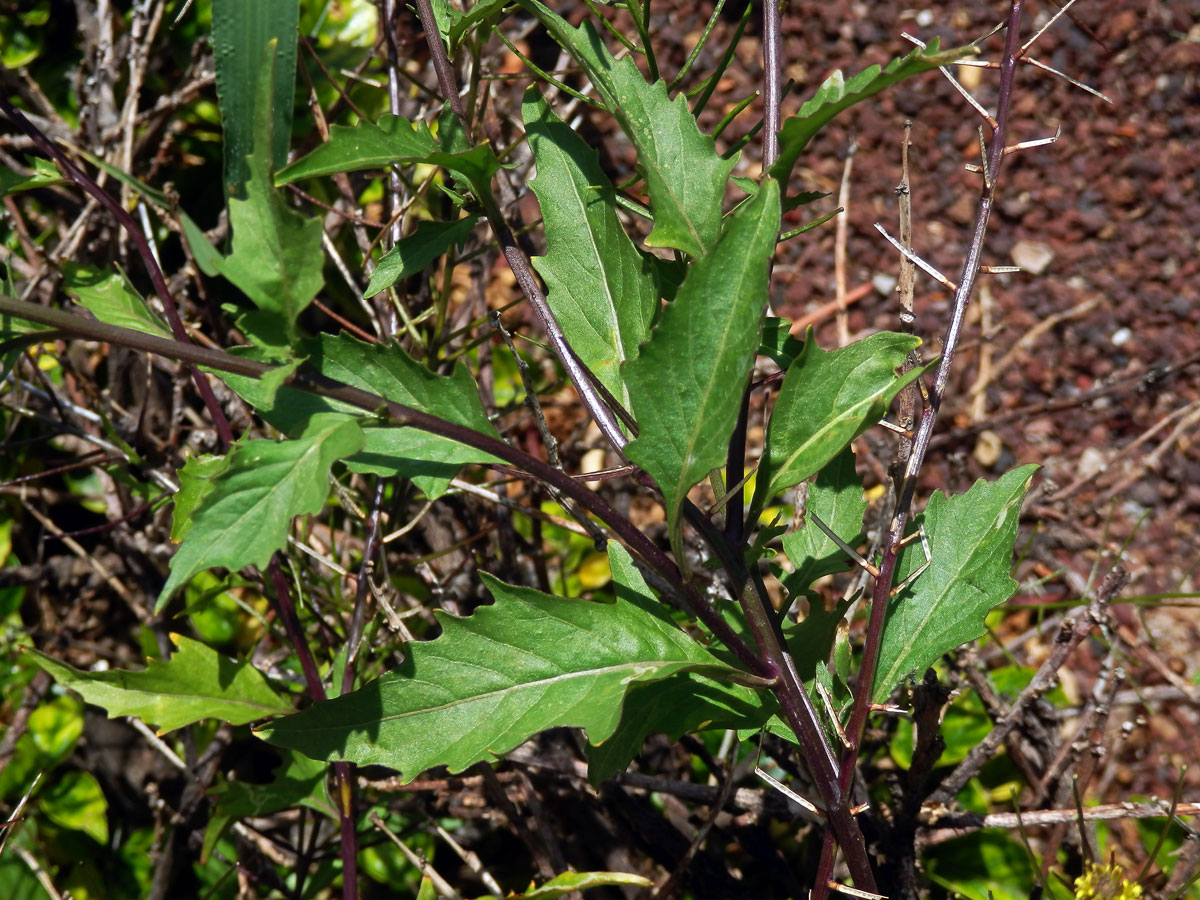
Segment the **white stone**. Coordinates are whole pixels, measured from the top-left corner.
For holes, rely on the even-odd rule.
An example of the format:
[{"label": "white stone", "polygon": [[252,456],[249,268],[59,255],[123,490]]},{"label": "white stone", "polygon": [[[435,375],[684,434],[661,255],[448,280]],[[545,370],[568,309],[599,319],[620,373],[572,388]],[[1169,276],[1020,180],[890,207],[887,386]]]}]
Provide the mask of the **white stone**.
[{"label": "white stone", "polygon": [[1026,240],[1021,240],[1014,245],[1011,252],[1013,262],[1022,269],[1034,275],[1041,275],[1047,270],[1054,257],[1054,251],[1046,244],[1041,242]]},{"label": "white stone", "polygon": [[881,273],[875,275],[872,280],[872,284],[876,291],[884,295],[890,295],[895,288],[897,283],[897,278],[891,274]]}]

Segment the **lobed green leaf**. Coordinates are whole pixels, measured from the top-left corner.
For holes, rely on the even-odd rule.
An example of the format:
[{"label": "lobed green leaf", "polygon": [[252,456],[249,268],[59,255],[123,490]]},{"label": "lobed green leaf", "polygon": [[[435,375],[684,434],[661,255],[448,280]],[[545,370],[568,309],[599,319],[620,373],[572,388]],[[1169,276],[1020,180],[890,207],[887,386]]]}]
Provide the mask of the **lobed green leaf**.
[{"label": "lobed green leaf", "polygon": [[536,88],[529,88],[522,109],[527,137],[536,161],[537,174],[530,184],[541,205],[546,237],[546,255],[532,261],[547,285],[547,300],[573,349],[616,399],[628,406],[629,400],[619,370],[622,364],[637,356],[640,343],[646,339],[660,300],[651,263],[634,245],[617,217],[612,184],[600,169],[597,152],[554,115]]},{"label": "lobed green leaf", "polygon": [[357,452],[363,446],[363,434],[355,420],[343,415],[325,414],[312,417],[305,431],[295,439],[279,442],[263,439],[238,442],[234,446],[228,466],[214,478],[200,504],[196,508],[183,541],[171,561],[171,573],[158,598],[157,609],[161,609],[177,589],[205,568],[221,566],[234,570],[250,565],[265,566],[273,553],[283,547],[294,516],[319,512],[328,493],[328,473],[333,462]]},{"label": "lobed green leaf", "polygon": [[496,601],[464,619],[436,612],[443,633],[433,641],[410,644],[403,665],[359,690],[259,728],[261,737],[319,759],[386,765],[399,769],[407,781],[433,766],[444,765],[454,772],[507,752],[540,731],[557,726],[583,727],[592,743],[606,739],[617,726],[626,693],[635,683],[664,678],[685,670],[732,671],[659,612],[620,598],[613,605],[549,596],[530,589],[506,585],[486,574],[481,575]]},{"label": "lobed green leaf", "polygon": [[677,249],[698,258],[710,250],[721,233],[721,215],[726,183],[737,158],[725,160],[717,152],[713,138],[701,132],[684,96],[669,98],[665,82],[648,83],[631,57],[615,60],[589,21],[577,29],[537,0],[520,0],[520,4],[538,18],[552,35],[576,60],[637,150],[639,166],[645,178],[655,225],[645,240],[646,246]]},{"label": "lobed green leaf", "polygon": [[236,725],[292,711],[291,703],[279,695],[262,674],[249,663],[229,659],[202,643],[180,635],[173,635],[178,650],[168,661],[150,660],[144,670],[81,671],[36,650],[27,651],[30,659],[63,686],[79,693],[86,702],[104,708],[110,716],[136,716],[165,733],[206,718],[214,718]]},{"label": "lobed green leaf", "polygon": [[639,357],[625,367],[624,375],[640,430],[638,438],[627,446],[627,456],[651,475],[664,494],[674,544],[678,535],[680,509],[689,489],[725,460],[728,442],[735,425],[741,399],[759,344],[762,315],[767,300],[768,274],[780,221],[779,184],[768,179],[758,193],[734,211],[720,240],[707,255],[693,263],[673,302],[667,306],[650,340],[642,348]]},{"label": "lobed green leaf", "polygon": [[[992,484],[980,480],[966,493],[952,497],[934,491],[923,514],[923,525],[930,552],[929,567],[908,587],[889,602],[871,701],[884,703],[894,688],[910,673],[920,673],[948,652],[985,634],[984,617],[991,608],[1009,599],[1018,584],[1011,578],[1012,556],[1021,504],[1037,466],[1026,465],[1009,472]],[[895,574],[899,584],[926,561],[920,541],[913,540],[905,547]]]}]

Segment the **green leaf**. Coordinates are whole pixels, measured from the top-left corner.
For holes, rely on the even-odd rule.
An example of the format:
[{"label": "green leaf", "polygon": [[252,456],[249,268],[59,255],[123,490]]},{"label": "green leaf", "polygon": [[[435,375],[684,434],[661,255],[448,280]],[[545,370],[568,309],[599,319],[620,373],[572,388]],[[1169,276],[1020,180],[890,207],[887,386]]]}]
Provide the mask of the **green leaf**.
[{"label": "green leaf", "polygon": [[279,696],[260,672],[247,662],[236,662],[197,641],[176,634],[173,638],[179,649],[168,661],[150,660],[145,669],[139,671],[121,670],[90,672],[81,671],[38,651],[28,651],[31,660],[63,686],[79,693],[87,703],[105,708],[110,717],[137,716],[165,733],[206,718],[215,718],[236,725],[273,715],[286,714],[292,710],[291,704]]},{"label": "green leaf", "polygon": [[293,517],[319,512],[328,493],[328,473],[333,462],[356,452],[363,446],[363,435],[355,420],[342,415],[315,415],[305,430],[297,439],[280,442],[262,439],[240,442],[233,447],[229,465],[215,480],[192,516],[192,523],[171,563],[171,573],[158,599],[157,609],[161,609],[177,589],[203,569],[221,565],[234,571],[248,565],[265,566],[274,552],[284,546]]},{"label": "green leaf", "polygon": [[790,335],[791,323],[788,319],[768,316],[764,318],[762,335],[758,354],[770,358],[784,371],[788,368],[803,349],[805,342]]},{"label": "green leaf", "polygon": [[[641,751],[647,735],[664,732],[673,742],[684,734],[702,730],[732,728],[744,729],[757,727],[775,710],[772,695],[740,685],[715,680],[694,672],[682,672],[665,679],[635,685],[628,691],[618,725],[610,737],[588,751],[588,779],[594,786],[623,770]],[[652,592],[625,549],[613,541],[608,546],[613,583],[617,597],[646,605],[655,603]]]},{"label": "green leaf", "polygon": [[227,470],[231,459],[230,455],[217,456],[206,454],[199,457],[190,457],[177,473],[181,488],[173,495],[174,508],[171,541],[180,544],[190,529],[194,512],[214,489],[213,480]]},{"label": "green leaf", "polygon": [[406,354],[397,344],[369,344],[342,333],[336,336],[323,335],[306,346],[309,351],[309,362],[325,376],[380,395],[388,400],[415,408],[498,439],[499,435],[483,410],[476,384],[463,363],[456,363],[450,376],[435,374]]},{"label": "green leaf", "polygon": [[[246,182],[254,174],[246,159],[265,134],[268,150],[257,145],[254,150],[277,168],[286,162],[291,133],[299,12],[299,4],[293,0],[212,0],[212,22],[217,92],[223,131],[226,195],[239,196]],[[269,52],[275,78],[268,75],[268,68],[261,65],[268,42],[274,42]],[[263,129],[261,119],[265,109],[269,130]],[[266,90],[266,103],[262,99],[264,86]]]},{"label": "green leaf", "polygon": [[465,464],[502,463],[501,459],[439,435],[410,428],[364,427],[365,442],[361,451],[346,459],[345,464],[351,472],[410,478],[428,499],[435,499],[445,493],[450,483]]},{"label": "green leaf", "polygon": [[99,783],[92,774],[82,771],[69,771],[38,797],[37,809],[61,827],[86,833],[101,845],[107,844],[109,832],[107,818],[108,804]]},{"label": "green leaf", "polygon": [[482,24],[493,24],[501,18],[500,14],[502,10],[512,0],[478,0],[467,12],[459,17],[450,25],[447,36],[450,44],[451,54],[460,45],[463,39],[470,30]]},{"label": "green leaf", "polygon": [[463,242],[473,229],[477,219],[473,216],[467,216],[452,222],[436,222],[424,221],[418,224],[414,233],[400,240],[385,254],[380,258],[377,266],[371,275],[364,297],[369,298],[393,285],[398,281],[420,271],[454,245]]},{"label": "green leaf", "polygon": [[17,192],[64,183],[65,180],[53,162],[40,157],[33,157],[30,161],[33,171],[32,175],[26,176],[6,167],[0,166],[0,197]]},{"label": "green leaf", "polygon": [[336,173],[387,167],[393,164],[424,163],[441,166],[462,174],[481,197],[485,196],[490,178],[499,168],[499,162],[487,144],[470,147],[464,143],[451,146],[444,140],[440,144],[424,123],[415,124],[400,116],[384,115],[376,125],[362,120],[355,126],[333,126],[329,140],[304,157],[281,170],[276,177],[276,185],[281,186],[304,178]]},{"label": "green leaf", "polygon": [[[272,133],[272,101],[271,54],[269,50],[263,59],[263,72],[259,79],[255,116],[254,149],[246,161],[248,174],[244,199],[229,200],[229,219],[232,230],[232,251],[227,257],[203,252],[204,261],[243,291],[265,316],[244,318],[239,324],[257,343],[274,344],[281,340],[292,345],[297,339],[296,319],[324,285],[320,219],[307,219],[292,209],[271,185],[272,162],[268,150]],[[189,234],[189,244],[196,247]]]},{"label": "green leaf", "polygon": [[[289,437],[299,435],[316,415],[338,413],[363,423],[364,442],[362,448],[344,461],[351,471],[411,478],[430,499],[441,495],[463,464],[501,462],[498,458],[447,438],[412,428],[376,426],[355,407],[283,385],[274,393],[261,380],[223,373],[217,373],[234,390],[256,408],[267,422]],[[312,362],[324,375],[498,438],[482,407],[474,380],[460,362],[449,376],[435,375],[392,344],[366,344],[349,336],[323,335],[303,345]]]},{"label": "green leaf", "polygon": [[716,729],[756,729],[774,713],[776,706],[770,695],[759,693],[745,686],[715,680],[696,673],[680,673],[662,680],[636,685],[629,690],[622,711],[621,719],[612,735],[598,746],[588,748],[588,781],[597,786],[613,775],[625,771],[631,761],[640,754],[647,736],[663,732],[673,742],[684,734]]},{"label": "green leaf", "polygon": [[908,77],[938,68],[978,52],[977,47],[971,46],[940,51],[939,39],[933,38],[925,49],[917,48],[906,55],[888,62],[886,69],[874,64],[846,82],[840,69],[829,76],[811,99],[804,103],[799,112],[785,121],[780,131],[779,157],[770,170],[770,176],[786,182],[797,159],[813,136],[829,121],[842,111]]},{"label": "green leaf", "polygon": [[[807,510],[814,514],[850,546],[855,546],[862,531],[866,503],[863,497],[862,483],[856,473],[854,452],[847,446],[818,472],[816,480],[808,489]],[[781,579],[793,597],[806,594],[813,583],[822,576],[846,571],[850,564],[846,554],[814,523],[809,521],[784,536],[782,540],[783,549],[795,570]]]},{"label": "green leaf", "polygon": [[878,422],[897,393],[925,370],[916,368],[901,376],[895,373],[911,351],[921,344],[918,337],[887,332],[879,333],[838,350],[827,352],[818,347],[810,329],[802,351],[787,371],[769,423],[763,455],[757,474],[754,509],[761,509],[771,497],[813,475],[864,430]]},{"label": "green leaf", "polygon": [[430,4],[438,31],[443,40],[447,39],[452,25],[463,19],[463,13],[447,0],[431,0]]},{"label": "green leaf", "polygon": [[303,806],[331,818],[337,818],[337,809],[330,799],[326,785],[327,765],[292,752],[283,752],[284,760],[270,782],[263,784],[234,781],[224,782],[209,790],[208,795],[216,804],[205,831],[201,853],[201,859],[207,859],[226,830],[233,822],[242,818],[271,815],[294,806]]},{"label": "green leaf", "polygon": [[[951,766],[963,761],[974,747],[986,738],[995,724],[976,691],[966,691],[959,695],[944,711],[940,732],[945,742],[944,750],[936,762],[937,767]],[[1034,677],[1036,669],[1014,666],[1003,666],[988,672],[987,676],[1001,700],[1014,698]],[[914,745],[914,728],[911,719],[901,718],[896,722],[896,730],[888,745],[889,752],[893,760],[904,769],[910,769]],[[1052,693],[1047,699],[1054,700]]]},{"label": "green leaf", "polygon": [[928,851],[923,858],[928,876],[932,882],[952,891],[965,900],[1028,900],[1038,882],[1037,862],[1019,840],[1003,832],[983,831],[940,843]]},{"label": "green leaf", "polygon": [[699,258],[711,249],[721,232],[721,214],[726,182],[737,158],[725,160],[717,153],[712,137],[701,132],[683,94],[670,99],[664,82],[647,83],[631,56],[615,61],[589,21],[577,29],[537,0],[521,0],[520,4],[539,19],[555,39],[574,57],[636,148],[639,166],[646,180],[655,225],[644,243],[651,247],[674,248]]},{"label": "green leaf", "polygon": [[547,299],[573,349],[610,392],[624,404],[630,403],[618,368],[638,355],[639,344],[646,339],[660,300],[651,264],[636,248],[617,217],[612,185],[599,166],[598,154],[552,113],[535,87],[526,92],[522,110],[527,136],[536,161],[537,175],[531,184],[542,209],[546,238],[546,255],[532,261],[547,286]]},{"label": "green leaf", "polygon": [[[910,673],[920,673],[950,651],[985,634],[984,620],[989,609],[1009,599],[1017,585],[1010,574],[1020,506],[1037,466],[1027,465],[1009,472],[992,484],[979,480],[967,493],[950,498],[935,491],[924,510],[923,523],[930,550],[930,564],[916,581],[889,602],[872,696],[873,702],[885,702],[893,689]],[[896,581],[901,582],[926,561],[920,542],[915,540],[906,546],[897,566]]]},{"label": "green leaf", "polygon": [[352,126],[334,125],[330,130],[329,139],[307,155],[280,170],[276,176],[276,185],[281,186],[303,178],[370,168],[383,168],[395,163],[423,161],[441,148],[424,122],[416,123],[397,115],[383,115],[376,125],[363,120]]},{"label": "green leaf", "polygon": [[66,262],[62,267],[64,289],[82,305],[91,311],[97,320],[109,324],[132,329],[145,333],[170,338],[171,331],[152,311],[121,270],[110,272]]},{"label": "green leaf", "polygon": [[606,739],[618,724],[623,698],[631,685],[688,670],[729,671],[721,662],[654,609],[620,599],[611,605],[549,596],[530,589],[510,586],[481,574],[496,601],[464,619],[435,612],[443,631],[434,641],[408,644],[408,656],[401,666],[364,688],[257,729],[263,738],[318,759],[346,759],[361,765],[380,764],[397,768],[408,781],[432,766],[445,765],[454,773],[507,752],[536,733],[557,726],[582,727],[594,743]]},{"label": "green leaf", "polygon": [[75,747],[82,733],[84,724],[84,704],[74,695],[61,695],[35,708],[28,719],[28,730],[18,738],[13,754],[4,769],[0,771],[0,798],[12,801],[24,794],[29,788],[39,772],[49,772],[66,759]]},{"label": "green leaf", "polygon": [[792,654],[799,676],[806,684],[812,680],[819,669],[826,669],[839,627],[851,603],[849,599],[838,600],[832,610],[827,610],[821,600],[815,598],[810,601],[809,612],[804,619],[796,623],[787,622],[782,628],[788,651]]},{"label": "green leaf", "polygon": [[627,446],[627,455],[653,477],[664,494],[673,543],[677,543],[680,509],[689,489],[725,460],[728,442],[736,421],[745,384],[759,344],[760,325],[767,298],[769,265],[780,220],[778,183],[768,180],[760,191],[732,214],[722,237],[709,254],[693,263],[674,301],[665,310],[650,340],[642,348],[640,356],[625,367],[624,373],[640,435]]},{"label": "green leaf", "polygon": [[92,164],[143,197],[151,204],[162,210],[172,210],[172,202],[165,192],[150,186],[99,157],[82,148],[75,148],[75,152]]},{"label": "green leaf", "polygon": [[[559,875],[539,887],[530,886],[525,892],[518,894],[510,894],[503,900],[551,900],[574,892],[602,886],[624,886],[653,887],[653,882],[641,876],[633,874],[614,872],[567,872]],[[475,900],[502,900],[492,895],[486,895]]]}]

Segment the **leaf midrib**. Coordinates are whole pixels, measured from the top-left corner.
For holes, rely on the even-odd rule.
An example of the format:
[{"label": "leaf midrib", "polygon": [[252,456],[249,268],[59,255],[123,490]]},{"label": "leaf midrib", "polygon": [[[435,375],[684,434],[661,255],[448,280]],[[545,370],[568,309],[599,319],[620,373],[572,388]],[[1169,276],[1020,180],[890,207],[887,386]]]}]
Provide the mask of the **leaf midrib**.
[{"label": "leaf midrib", "polygon": [[[929,575],[948,573],[950,577],[936,590],[927,606],[925,614],[916,621],[916,627],[912,629],[912,634],[922,635],[927,625],[941,609],[943,603],[947,602],[947,598],[956,585],[962,581],[961,573],[966,571],[979,553],[988,549],[983,542],[971,548],[970,552],[963,558],[961,565],[955,567],[952,574],[949,569],[937,566],[936,559],[931,562]],[[876,685],[885,683],[895,685],[906,672],[899,672],[904,660],[915,655],[911,647],[906,646],[905,653],[897,654],[892,665],[886,672],[882,671],[878,672],[876,678]],[[963,610],[964,618],[967,611]]]},{"label": "leaf midrib", "polygon": [[[286,486],[293,483],[295,479],[285,478],[271,484],[264,493],[260,494],[250,507],[223,529],[217,529],[214,533],[223,536],[227,535],[241,527],[248,518],[266,502],[283,493]],[[343,426],[339,425],[319,435],[301,455],[290,466],[283,460],[277,460],[267,465],[285,466],[293,473],[302,466],[311,463],[314,453],[319,459],[319,451],[326,441]],[[203,510],[199,510],[194,518],[193,529],[199,524],[203,525]],[[218,503],[211,507],[208,515],[212,515],[223,505]],[[246,472],[260,472],[268,466],[260,465]],[[231,502],[238,497],[237,493],[228,496]],[[221,475],[228,476],[229,469]]]},{"label": "leaf midrib", "polygon": [[[630,669],[661,669],[674,668],[677,672],[692,667],[710,664],[674,659],[662,660],[639,660],[579,671],[561,673],[557,675],[532,681],[524,681],[509,687],[499,688],[434,705],[365,719],[364,724],[375,726],[391,721],[400,721],[417,715],[429,715],[495,697],[533,690],[558,683],[567,683],[573,680],[599,678],[606,675],[617,674]],[[342,724],[304,728],[305,733],[342,732],[357,726]],[[443,687],[437,682],[413,677],[404,679],[405,685],[424,685]],[[451,660],[457,665],[462,664],[463,660]]]},{"label": "leaf midrib", "polygon": [[[677,506],[691,485],[684,483],[692,480],[691,472],[697,462],[694,456],[694,450],[700,438],[708,429],[700,425],[706,423],[708,418],[704,413],[709,407],[713,384],[717,381],[715,376],[718,366],[714,365],[707,369],[710,374],[702,402],[683,455],[684,463],[677,482],[675,502]],[[737,280],[737,288],[727,305],[730,312],[726,319],[720,344],[722,349],[729,345],[728,338],[735,322],[740,317],[739,300],[749,270],[756,261],[750,258],[752,254],[741,254],[742,263]],[[718,353],[718,359],[729,357],[733,353]]]},{"label": "leaf midrib", "polygon": [[71,682],[62,682],[64,686],[81,693],[80,685],[94,693],[99,689],[109,690],[130,697],[145,697],[178,702],[217,704],[221,706],[259,710],[272,714],[289,713],[293,711],[291,706],[284,704],[267,704],[219,694],[176,693],[138,688],[121,687],[107,682],[95,682],[84,679],[78,679]]}]

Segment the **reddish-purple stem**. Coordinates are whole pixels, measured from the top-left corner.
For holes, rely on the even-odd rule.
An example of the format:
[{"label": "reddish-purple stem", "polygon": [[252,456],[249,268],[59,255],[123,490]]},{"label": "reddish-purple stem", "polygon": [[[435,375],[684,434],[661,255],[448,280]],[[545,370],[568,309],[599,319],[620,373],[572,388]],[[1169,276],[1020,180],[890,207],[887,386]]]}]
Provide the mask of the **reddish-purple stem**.
[{"label": "reddish-purple stem", "polygon": [[[1003,55],[994,130],[986,164],[987,169],[968,252],[954,299],[952,315],[943,340],[943,351],[929,399],[929,407],[921,418],[904,477],[903,488],[889,527],[888,539],[875,581],[864,647],[849,724],[846,730],[851,742],[842,759],[839,774],[839,788],[844,798],[848,797],[857,763],[858,747],[868,718],[893,576],[919,473],[927,453],[939,409],[945,394],[967,307],[981,264],[983,247],[1006,143],[1024,0],[1012,0]],[[827,883],[832,873],[834,852],[830,840],[825,840],[812,898],[820,900],[828,895]]]}]

